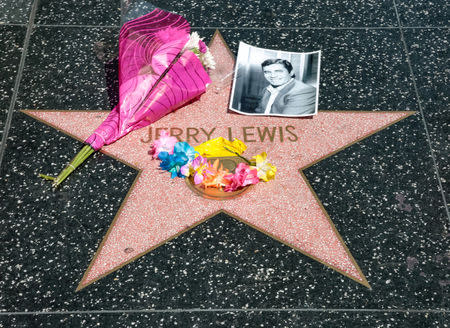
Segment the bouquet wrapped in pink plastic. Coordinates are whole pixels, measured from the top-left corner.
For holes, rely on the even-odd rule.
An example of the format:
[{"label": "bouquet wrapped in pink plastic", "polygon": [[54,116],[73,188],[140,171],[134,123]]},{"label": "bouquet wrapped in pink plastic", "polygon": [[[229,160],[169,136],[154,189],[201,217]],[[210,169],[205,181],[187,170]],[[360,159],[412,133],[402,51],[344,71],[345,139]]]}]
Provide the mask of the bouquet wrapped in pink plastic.
[{"label": "bouquet wrapped in pink plastic", "polygon": [[73,160],[56,178],[44,175],[42,177],[52,181],[55,188],[94,152],[106,145],[110,144],[132,131],[146,126],[154,122],[205,92],[207,86],[211,81],[208,74],[208,70],[214,68],[214,61],[207,47],[195,32],[190,35],[190,26],[186,19],[181,16],[156,8],[150,13],[127,22],[122,26],[119,37],[119,102],[113,109],[104,122],[85,140],[86,144]]}]

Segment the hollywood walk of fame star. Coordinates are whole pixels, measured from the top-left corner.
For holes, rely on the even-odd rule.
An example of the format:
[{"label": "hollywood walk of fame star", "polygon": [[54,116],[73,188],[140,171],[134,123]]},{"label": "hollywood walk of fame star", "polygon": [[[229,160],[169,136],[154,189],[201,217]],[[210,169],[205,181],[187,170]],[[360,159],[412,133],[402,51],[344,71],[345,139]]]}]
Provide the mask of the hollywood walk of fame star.
[{"label": "hollywood walk of fame star", "polygon": [[[144,128],[133,132],[112,144],[104,147],[101,151],[136,168],[140,171],[77,288],[79,290],[107,275],[222,211],[335,270],[361,284],[370,288],[369,284],[301,170],[374,133],[414,113],[412,112],[371,112],[321,111],[311,119],[297,119],[278,117],[259,117],[245,116],[227,111],[233,68],[234,58],[220,34],[216,32],[209,47],[217,62],[217,67],[211,75],[213,82],[201,99],[170,114],[151,125],[151,129]],[[149,157],[149,132],[161,128],[174,128],[178,131],[191,131],[183,137],[194,146],[202,141],[199,131],[204,131],[204,137],[229,137],[231,132],[249,146],[245,153],[248,157],[266,151],[270,160],[278,169],[276,179],[267,183],[259,183],[251,191],[240,197],[219,201],[202,198],[191,191],[183,179],[170,179],[169,175],[162,175],[158,167],[159,162]],[[30,110],[25,113],[81,140],[85,140],[106,117],[108,113],[104,111],[46,111]]]}]

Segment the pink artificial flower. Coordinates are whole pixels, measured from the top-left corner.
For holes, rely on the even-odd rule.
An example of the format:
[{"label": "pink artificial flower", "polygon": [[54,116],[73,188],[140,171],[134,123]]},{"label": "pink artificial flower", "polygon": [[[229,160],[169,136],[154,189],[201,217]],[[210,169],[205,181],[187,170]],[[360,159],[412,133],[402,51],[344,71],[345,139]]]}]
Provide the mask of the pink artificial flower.
[{"label": "pink artificial flower", "polygon": [[203,181],[208,168],[210,166],[207,160],[207,158],[201,156],[197,156],[195,159],[185,165],[181,167],[181,172],[184,176],[188,177],[189,176],[194,175],[194,182],[196,185],[202,183],[202,180]]},{"label": "pink artificial flower", "polygon": [[199,40],[198,48],[200,52],[204,54],[205,53],[207,52],[208,48],[205,43],[201,40]]},{"label": "pink artificial flower", "polygon": [[168,132],[166,130],[162,130],[158,139],[154,141],[149,152],[150,156],[151,154],[153,158],[158,158],[159,153],[162,152],[168,152],[169,154],[173,154],[175,144],[179,141],[178,140],[175,136],[170,136]]},{"label": "pink artificial flower", "polygon": [[258,184],[259,180],[256,169],[252,169],[245,163],[239,163],[235,169],[235,173],[227,176],[225,178],[230,181],[229,185],[225,187],[225,191],[230,192],[234,191],[245,186],[253,184]]},{"label": "pink artificial flower", "polygon": [[196,184],[200,184],[204,179],[205,170],[209,167],[208,163],[207,158],[200,156],[198,156],[193,160],[192,165],[194,172],[195,170],[194,179],[194,183]]}]

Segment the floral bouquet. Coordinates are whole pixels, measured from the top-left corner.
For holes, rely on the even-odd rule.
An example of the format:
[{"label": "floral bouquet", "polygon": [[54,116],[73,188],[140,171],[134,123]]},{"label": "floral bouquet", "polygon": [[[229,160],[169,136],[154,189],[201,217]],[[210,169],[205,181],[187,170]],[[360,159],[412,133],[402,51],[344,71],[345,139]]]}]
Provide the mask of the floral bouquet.
[{"label": "floral bouquet", "polygon": [[206,45],[199,37],[197,33],[190,34],[190,26],[186,19],[178,15],[156,8],[148,14],[127,22],[122,26],[119,37],[119,102],[113,109],[104,122],[85,140],[86,144],[73,160],[56,178],[41,174],[40,176],[48,180],[52,180],[55,187],[60,184],[82,163],[94,152],[106,145],[110,144],[132,131],[146,126],[154,122],[204,93],[207,85],[211,82],[207,71],[214,68],[215,63]]},{"label": "floral bouquet", "polygon": [[[248,148],[243,142],[236,138],[231,142],[221,137],[210,140],[194,148],[185,142],[179,142],[176,137],[170,136],[168,132],[163,130],[158,140],[153,143],[150,152],[153,158],[161,159],[160,168],[171,173],[171,178],[180,177],[182,178],[193,177],[193,183],[203,189],[214,188],[226,192],[234,192],[248,186],[256,184],[262,181],[268,181],[275,178],[276,171],[276,167],[267,161],[267,154],[264,152],[251,158],[253,160],[249,160],[240,155]],[[233,173],[219,165],[219,158],[225,156],[237,156],[245,161],[237,164]],[[212,164],[207,159],[214,156],[215,160]]]}]

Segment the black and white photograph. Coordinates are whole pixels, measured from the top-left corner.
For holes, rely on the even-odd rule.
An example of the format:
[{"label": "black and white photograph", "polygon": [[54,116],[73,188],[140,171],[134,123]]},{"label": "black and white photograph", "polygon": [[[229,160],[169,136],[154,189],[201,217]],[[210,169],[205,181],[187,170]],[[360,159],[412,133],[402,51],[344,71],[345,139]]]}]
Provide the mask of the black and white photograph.
[{"label": "black and white photograph", "polygon": [[247,115],[264,115],[298,117],[316,115],[318,110],[319,80],[320,74],[320,51],[310,52],[290,52],[260,48],[252,46],[240,41],[237,57],[230,106],[230,110]]}]

